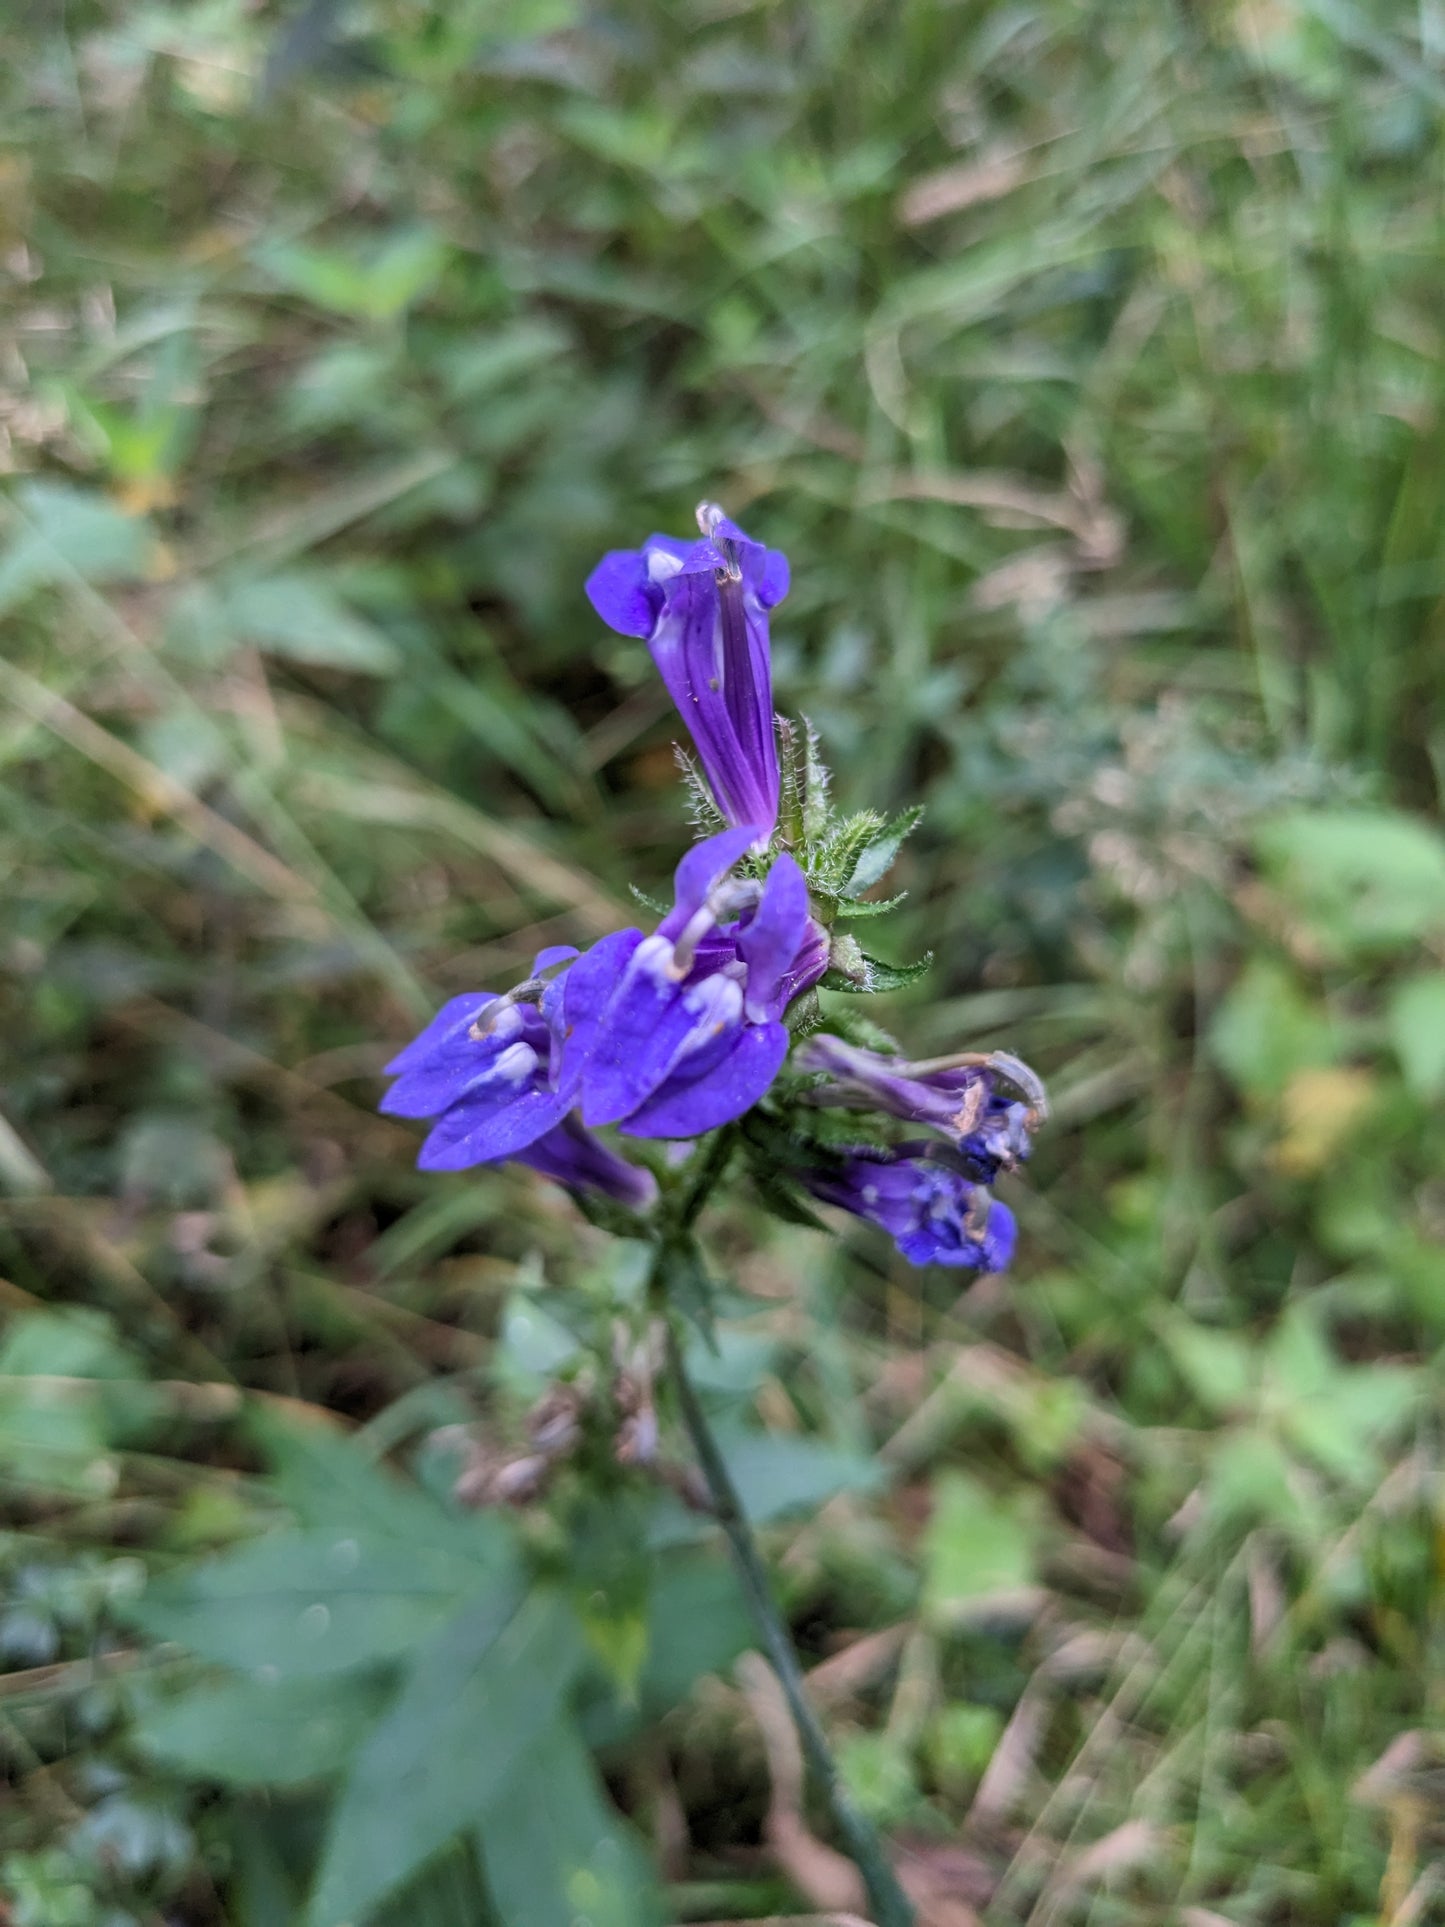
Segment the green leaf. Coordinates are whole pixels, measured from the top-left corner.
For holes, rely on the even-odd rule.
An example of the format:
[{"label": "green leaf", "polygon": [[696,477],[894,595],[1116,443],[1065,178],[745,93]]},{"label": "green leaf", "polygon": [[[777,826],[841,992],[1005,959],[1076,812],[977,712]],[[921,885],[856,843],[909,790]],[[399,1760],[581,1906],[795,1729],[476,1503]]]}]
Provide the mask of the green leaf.
[{"label": "green leaf", "polygon": [[1433,972],[1406,979],[1393,989],[1388,1010],[1389,1033],[1407,1085],[1415,1095],[1429,1101],[1445,1095],[1445,972]]},{"label": "green leaf", "polygon": [[906,900],[907,891],[890,898],[870,901],[860,900],[839,900],[835,914],[839,920],[857,920],[883,915],[895,909]]},{"label": "green leaf", "polygon": [[821,981],[822,988],[856,995],[888,992],[906,988],[919,981],[932,966],[933,957],[931,952],[912,964],[893,965],[868,953],[849,935],[834,937],[831,954],[831,966]]},{"label": "green leaf", "polygon": [[65,1313],[25,1313],[16,1319],[0,1348],[0,1476],[11,1482],[41,1490],[91,1498],[107,1496],[115,1487],[118,1470],[109,1448],[122,1409],[106,1386],[145,1398],[136,1363],[116,1339],[108,1320],[98,1313],[79,1309]]},{"label": "green leaf", "polygon": [[868,810],[834,823],[819,846],[809,852],[806,871],[810,885],[827,895],[840,896],[856,868],[863,851],[885,828],[886,820],[879,812]]},{"label": "green leaf", "polygon": [[925,1615],[935,1623],[946,1625],[1003,1595],[1015,1594],[1032,1585],[1035,1577],[1039,1535],[1029,1493],[1019,1492],[1006,1500],[963,1473],[945,1473],[935,1482],[933,1510],[923,1539],[923,1595]]},{"label": "green leaf", "polygon": [[359,1528],[375,1540],[393,1539],[404,1545],[446,1549],[486,1570],[506,1570],[515,1553],[515,1536],[509,1523],[499,1515],[450,1512],[421,1486],[402,1480],[371,1458],[355,1441],[322,1421],[299,1421],[264,1405],[249,1410],[246,1430],[264,1452],[271,1469],[271,1491],[304,1528],[350,1532]]},{"label": "green leaf", "polygon": [[335,1776],[352,1758],[389,1697],[389,1683],[377,1675],[349,1674],[317,1679],[249,1678],[199,1684],[165,1701],[141,1693],[129,1734],[150,1757],[178,1773],[235,1787],[294,1787]]},{"label": "green leaf", "polygon": [[749,1519],[761,1524],[793,1511],[814,1509],[842,1491],[867,1492],[875,1490],[884,1482],[884,1470],[877,1460],[807,1436],[724,1429],[717,1439]]},{"label": "green leaf", "polygon": [[476,1832],[495,1909],[505,1927],[575,1927],[584,1920],[592,1927],[659,1927],[664,1914],[646,1856],[607,1798],[591,1759],[567,1719],[555,1719],[527,1749],[510,1777],[481,1809]]},{"label": "green leaf", "polygon": [[143,576],[154,546],[147,524],[100,494],[56,482],[34,479],[16,489],[16,501],[22,521],[7,513],[4,524],[15,531],[15,538],[0,557],[0,614],[4,614],[41,585],[78,576],[89,582],[136,579]]},{"label": "green leaf", "polygon": [[601,1747],[617,1745],[645,1724],[654,1723],[681,1703],[702,1676],[723,1673],[756,1639],[731,1562],[717,1552],[689,1550],[658,1555],[647,1603],[646,1655],[635,1696],[626,1696],[599,1673],[587,1681],[581,1727],[590,1744]]},{"label": "green leaf", "polygon": [[925,807],[916,804],[897,815],[863,846],[840,894],[846,897],[856,897],[879,882],[893,864],[903,843],[922,819]]},{"label": "green leaf", "polygon": [[225,600],[227,617],[235,635],[255,643],[271,655],[302,663],[377,675],[392,674],[400,665],[400,655],[394,643],[378,629],[349,610],[322,576],[297,571],[230,585]]},{"label": "green leaf", "polygon": [[430,1546],[360,1529],[329,1528],[272,1534],[216,1560],[155,1580],[128,1613],[152,1637],[171,1640],[204,1658],[239,1670],[265,1669],[267,1675],[288,1679],[321,1676],[398,1657],[453,1616],[465,1600],[507,1595],[515,1581],[511,1562],[490,1564],[445,1545]]},{"label": "green leaf", "polygon": [[518,1608],[516,1593],[469,1608],[424,1649],[391,1710],[379,1722],[357,1761],[334,1812],[307,1918],[310,1927],[343,1927],[360,1920],[463,1828],[477,1824],[490,1803],[514,1786],[533,1738],[554,1719],[580,1662],[580,1645],[574,1618],[558,1594],[534,1591]]},{"label": "green leaf", "polygon": [[1278,1096],[1298,1070],[1329,1064],[1338,1052],[1338,1039],[1327,1013],[1307,997],[1290,972],[1272,960],[1257,957],[1249,963],[1216,1012],[1208,1037],[1214,1056],[1241,1090],[1258,1097]]},{"label": "green leaf", "polygon": [[258,250],[259,263],[275,279],[314,304],[339,313],[380,321],[399,314],[435,286],[446,264],[448,250],[440,235],[422,227],[397,232],[371,254],[287,243],[271,243]]},{"label": "green leaf", "polygon": [[1226,1413],[1240,1409],[1251,1396],[1256,1380],[1254,1351],[1247,1341],[1233,1333],[1200,1325],[1183,1315],[1167,1318],[1163,1324],[1164,1341],[1179,1371],[1199,1400],[1214,1413]]},{"label": "green leaf", "polygon": [[1258,848],[1265,869],[1280,890],[1312,921],[1318,935],[1339,955],[1392,950],[1445,927],[1445,840],[1433,827],[1403,814],[1381,810],[1295,812],[1272,821],[1259,833]]}]

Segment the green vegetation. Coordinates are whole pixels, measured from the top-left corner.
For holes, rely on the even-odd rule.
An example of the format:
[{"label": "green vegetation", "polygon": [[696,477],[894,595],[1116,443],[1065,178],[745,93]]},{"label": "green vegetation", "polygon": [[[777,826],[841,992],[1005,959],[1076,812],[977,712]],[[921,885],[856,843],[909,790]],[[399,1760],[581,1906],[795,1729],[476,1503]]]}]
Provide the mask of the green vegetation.
[{"label": "green vegetation", "polygon": [[[913,1272],[856,1225],[837,1243],[742,1204],[704,1231],[727,1314],[694,1359],[858,1802],[895,1843],[927,1927],[1422,1923],[1442,1906],[1442,1463],[1438,1361],[1445,1334],[1445,833],[1442,829],[1445,443],[1445,14],[1368,0],[825,0],[296,0],[16,7],[0,91],[0,1006],[0,1664],[0,1916],[12,1927],[622,1927],[829,1911],[776,1711],[714,1533],[596,1438],[532,1508],[457,1506],[526,1445],[526,1415],[639,1298],[644,1255],[517,1170],[435,1180],[411,1168],[418,1132],[375,1115],[379,1068],[444,994],[514,982],[540,943],[591,940],[664,888],[685,831],[667,705],[642,648],[601,630],[580,588],[596,558],[717,498],[795,566],[775,627],[779,703],[817,724],[845,806],[928,807],[891,877],[910,892],[868,946],[933,968],[885,1007],[912,1050],[1014,1049],[1048,1076],[1057,1114],[1011,1202],[1023,1231],[1008,1278]],[[664,1402],[667,1465],[687,1462]]]}]

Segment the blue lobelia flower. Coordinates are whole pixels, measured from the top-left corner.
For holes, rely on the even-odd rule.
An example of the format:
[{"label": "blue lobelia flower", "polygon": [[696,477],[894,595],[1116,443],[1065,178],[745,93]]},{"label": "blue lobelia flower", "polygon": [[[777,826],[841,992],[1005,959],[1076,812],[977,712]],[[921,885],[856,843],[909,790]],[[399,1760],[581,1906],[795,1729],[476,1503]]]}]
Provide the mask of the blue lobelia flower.
[{"label": "blue lobelia flower", "polygon": [[1010,1171],[1030,1155],[1030,1133],[1048,1116],[1044,1086],[1030,1068],[1008,1053],[968,1053],[918,1064],[853,1046],[829,1034],[810,1038],[796,1060],[799,1071],[825,1074],[826,1080],[807,1094],[814,1103],[883,1111],[903,1121],[935,1128],[954,1145],[963,1171],[976,1182],[990,1184],[1000,1171]]},{"label": "blue lobelia flower", "polygon": [[901,1253],[914,1264],[937,1264],[996,1272],[1006,1269],[1015,1248],[1016,1224],[1012,1213],[954,1166],[946,1149],[926,1144],[905,1144],[888,1148],[858,1147],[842,1152],[834,1165],[800,1174],[813,1195],[880,1226],[893,1237]]},{"label": "blue lobelia flower", "polygon": [[561,987],[562,1088],[577,1091],[585,1125],[616,1123],[629,1135],[657,1138],[692,1138],[743,1115],[770,1087],[788,1051],[789,1034],[781,1019],[789,1001],[820,978],[827,965],[827,936],[810,916],[806,882],[797,863],[787,853],[778,858],[762,884],[735,876],[735,866],[757,839],[757,825],[724,830],[689,850],[675,872],[675,905],[650,937],[632,929],[604,938],[570,968]]},{"label": "blue lobelia flower", "polygon": [[436,1119],[417,1160],[422,1169],[457,1170],[510,1158],[574,1188],[593,1188],[637,1209],[650,1204],[657,1191],[652,1175],[625,1162],[571,1117],[577,1090],[563,1086],[558,1045],[559,983],[543,981],[543,974],[576,957],[575,948],[557,947],[541,952],[522,994],[540,997],[537,1006],[520,1001],[517,991],[501,997],[483,992],[454,997],[386,1069],[396,1080],[379,1108],[395,1116]]},{"label": "blue lobelia flower", "polygon": [[654,534],[637,550],[609,552],[589,577],[585,590],[601,619],[620,634],[645,638],[670,694],[694,739],[710,789],[726,824],[752,827],[755,839],[766,841],[776,824],[779,804],[779,767],[773,708],[768,613],[788,593],[789,569],[786,557],[751,539],[713,504],[703,503],[697,512],[703,539],[692,542]]}]

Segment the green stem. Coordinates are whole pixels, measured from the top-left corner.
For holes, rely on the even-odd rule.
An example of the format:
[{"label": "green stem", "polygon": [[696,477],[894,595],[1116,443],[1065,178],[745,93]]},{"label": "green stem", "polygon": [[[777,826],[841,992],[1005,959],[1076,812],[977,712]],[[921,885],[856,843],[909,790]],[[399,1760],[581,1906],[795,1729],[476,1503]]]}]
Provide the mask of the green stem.
[{"label": "green stem", "polygon": [[728,1540],[749,1610],[764,1650],[782,1686],[812,1776],[847,1851],[862,1876],[876,1927],[913,1927],[914,1912],[897,1879],[878,1834],[847,1792],[823,1729],[807,1697],[802,1670],[787,1627],[775,1601],[763,1560],[729,1471],[687,1373],[674,1319],[666,1319],[669,1364],[683,1419],[711,1497],[716,1516]]}]

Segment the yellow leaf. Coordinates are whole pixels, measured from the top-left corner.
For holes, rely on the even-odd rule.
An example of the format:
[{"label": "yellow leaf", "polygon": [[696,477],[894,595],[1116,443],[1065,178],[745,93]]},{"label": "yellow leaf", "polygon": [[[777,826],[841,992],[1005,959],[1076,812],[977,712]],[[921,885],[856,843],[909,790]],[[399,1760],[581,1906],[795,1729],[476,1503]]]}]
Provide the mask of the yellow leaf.
[{"label": "yellow leaf", "polygon": [[1378,1086],[1375,1074],[1360,1068],[1315,1067],[1296,1071],[1286,1086],[1279,1105],[1283,1130],[1269,1157],[1276,1170],[1290,1177],[1311,1177],[1324,1167],[1375,1101]]}]

